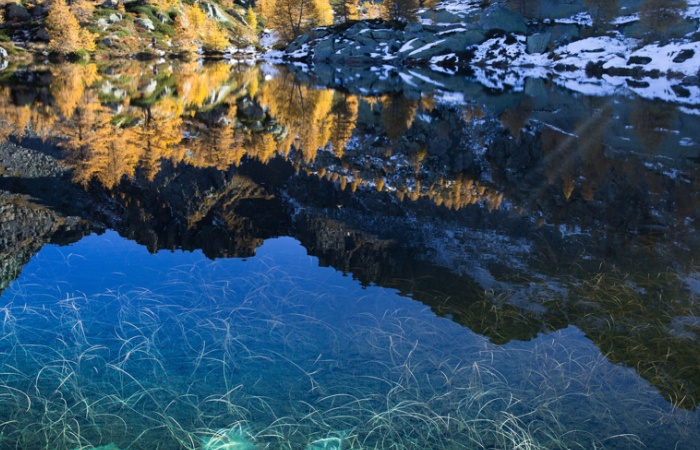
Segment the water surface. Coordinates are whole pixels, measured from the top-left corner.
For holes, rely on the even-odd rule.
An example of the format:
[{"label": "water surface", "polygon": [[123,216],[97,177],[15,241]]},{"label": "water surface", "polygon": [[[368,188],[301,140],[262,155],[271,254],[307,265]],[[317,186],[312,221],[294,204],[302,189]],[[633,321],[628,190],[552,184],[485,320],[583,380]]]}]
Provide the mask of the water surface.
[{"label": "water surface", "polygon": [[369,70],[353,82],[280,68],[170,63],[40,66],[5,73],[0,100],[4,135],[24,147],[3,146],[0,154],[2,317],[0,392],[2,443],[9,448],[233,448],[557,448],[692,448],[697,445],[700,391],[697,251],[699,115],[690,107],[620,95],[588,98],[540,80],[529,80],[524,90],[493,91],[463,76],[421,85],[399,82],[407,77]]}]

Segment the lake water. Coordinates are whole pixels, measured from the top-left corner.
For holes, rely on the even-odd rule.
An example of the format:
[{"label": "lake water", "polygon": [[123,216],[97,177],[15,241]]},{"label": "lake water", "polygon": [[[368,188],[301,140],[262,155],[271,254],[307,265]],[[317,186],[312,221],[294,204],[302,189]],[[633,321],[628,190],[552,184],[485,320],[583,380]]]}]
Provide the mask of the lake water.
[{"label": "lake water", "polygon": [[393,449],[629,448],[700,449],[700,325],[698,248],[700,111],[693,106],[643,99],[621,89],[613,96],[593,97],[567,91],[548,80],[529,80],[519,88],[495,91],[466,77],[441,78],[415,69],[410,75],[367,69],[353,83],[317,67],[315,76],[296,68],[132,62],[7,69],[0,81],[0,132],[11,142],[0,149],[0,361],[0,436],[2,448]]}]

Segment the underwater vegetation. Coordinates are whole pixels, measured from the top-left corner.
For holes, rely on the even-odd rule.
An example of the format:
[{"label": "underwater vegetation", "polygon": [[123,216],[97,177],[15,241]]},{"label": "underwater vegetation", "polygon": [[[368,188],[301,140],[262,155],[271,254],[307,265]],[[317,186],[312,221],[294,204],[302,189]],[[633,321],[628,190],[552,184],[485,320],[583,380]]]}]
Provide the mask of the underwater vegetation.
[{"label": "underwater vegetation", "polygon": [[[610,363],[575,326],[533,339],[499,346],[449,320],[435,316],[429,308],[386,289],[359,286],[357,282],[317,263],[292,239],[270,240],[249,260],[207,260],[201,255],[179,253],[150,256],[125,244],[109,244],[114,250],[91,256],[85,248],[106,237],[91,237],[65,251],[48,245],[40,254],[42,264],[27,265],[23,274],[0,296],[0,426],[3,448],[52,449],[334,449],[516,448],[529,449],[670,447],[697,439],[698,414],[673,407],[631,369]],[[118,273],[109,261],[125,261]]]}]

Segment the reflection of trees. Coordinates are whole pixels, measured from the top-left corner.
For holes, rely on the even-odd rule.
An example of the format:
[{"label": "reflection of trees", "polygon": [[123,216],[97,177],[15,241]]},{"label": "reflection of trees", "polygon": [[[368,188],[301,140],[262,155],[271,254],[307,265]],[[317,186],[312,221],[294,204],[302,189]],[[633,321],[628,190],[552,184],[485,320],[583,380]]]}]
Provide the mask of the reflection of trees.
[{"label": "reflection of trees", "polygon": [[260,102],[268,108],[271,115],[279,122],[289,127],[290,131],[286,140],[281,141],[280,151],[285,152],[289,149],[286,144],[293,144],[295,149],[301,151],[305,161],[313,161],[316,157],[317,150],[326,146],[330,138],[332,121],[330,115],[333,102],[333,91],[326,89],[314,89],[297,81],[292,74],[287,73],[265,83],[259,93]]},{"label": "reflection of trees", "polygon": [[164,159],[170,159],[174,161],[180,160],[184,155],[179,151],[183,133],[182,118],[175,103],[167,100],[155,106],[147,106],[143,109],[144,119],[139,126],[135,127],[134,133],[142,148],[138,159],[145,172],[148,179],[152,180],[160,169],[160,161]]},{"label": "reflection of trees", "polygon": [[594,27],[597,32],[604,31],[608,29],[619,10],[618,0],[584,0],[584,3],[588,6],[590,15],[593,20]]},{"label": "reflection of trees", "polygon": [[70,119],[76,106],[83,96],[87,88],[91,86],[99,80],[97,68],[95,64],[80,65],[74,64],[62,64],[60,65],[52,66],[51,71],[53,77],[50,90],[60,114],[64,119]]},{"label": "reflection of trees", "polygon": [[654,102],[643,100],[638,100],[634,103],[629,120],[641,142],[645,149],[650,153],[655,152],[659,147],[665,138],[671,134],[673,123],[677,115],[677,107],[671,104],[660,102]]},{"label": "reflection of trees", "polygon": [[532,102],[529,97],[523,96],[517,107],[505,110],[500,116],[500,120],[502,124],[511,134],[516,140],[519,139],[521,131],[526,125],[532,112]]},{"label": "reflection of trees", "polygon": [[356,125],[359,104],[356,96],[338,93],[334,96],[333,105],[330,112],[331,116],[330,119],[331,123],[330,128],[330,141],[336,154],[341,157],[346,145],[351,137]]},{"label": "reflection of trees", "polygon": [[382,98],[382,103],[383,107],[382,114],[382,121],[388,138],[393,140],[403,135],[411,126],[418,108],[418,101],[409,99],[402,95],[391,96],[387,95]]},{"label": "reflection of trees", "polygon": [[679,29],[683,23],[683,14],[688,6],[686,0],[646,0],[643,4],[640,10],[640,25],[649,35],[650,40],[661,39],[667,39],[671,37],[679,37],[681,30]]}]

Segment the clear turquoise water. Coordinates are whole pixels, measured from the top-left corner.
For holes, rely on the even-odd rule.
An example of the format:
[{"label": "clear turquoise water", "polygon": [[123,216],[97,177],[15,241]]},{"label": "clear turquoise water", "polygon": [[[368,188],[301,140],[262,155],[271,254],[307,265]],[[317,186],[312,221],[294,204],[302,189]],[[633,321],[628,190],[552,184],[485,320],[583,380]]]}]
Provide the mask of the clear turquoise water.
[{"label": "clear turquoise water", "polygon": [[386,288],[363,287],[352,278],[318,264],[295,239],[268,239],[252,259],[209,260],[199,252],[162,252],[150,255],[145,248],[109,232],[88,237],[69,247],[45,246],[0,297],[0,359],[0,425],[3,448],[87,448],[110,445],[117,448],[282,448],[305,449],[336,448],[640,448],[699,448],[700,429],[697,412],[675,409],[632,369],[613,364],[574,326],[527,341],[498,346],[447,319],[435,316],[428,307]]}]

